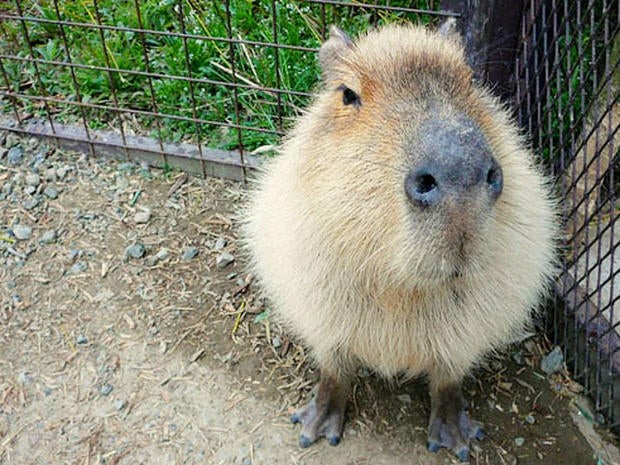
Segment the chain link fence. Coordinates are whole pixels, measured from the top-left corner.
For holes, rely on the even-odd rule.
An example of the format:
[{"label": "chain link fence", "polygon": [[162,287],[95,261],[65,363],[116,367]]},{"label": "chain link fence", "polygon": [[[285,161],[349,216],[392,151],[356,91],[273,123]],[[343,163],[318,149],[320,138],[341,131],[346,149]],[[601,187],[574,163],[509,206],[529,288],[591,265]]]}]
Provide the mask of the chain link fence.
[{"label": "chain link fence", "polygon": [[616,253],[620,228],[616,221],[619,205],[616,196],[618,183],[620,44],[618,3],[611,0],[443,0],[353,2],[330,0],[283,1],[279,0],[152,0],[112,1],[15,0],[0,4],[0,129],[54,139],[60,146],[142,162],[156,167],[177,167],[202,176],[212,175],[244,180],[260,155],[270,152],[311,97],[318,78],[316,52],[331,23],[341,25],[352,34],[386,22],[403,21],[433,25],[448,17],[458,17],[477,76],[489,82],[512,107],[536,150],[557,181],[559,195],[563,200],[566,232],[563,243],[563,270],[556,287],[556,301],[545,319],[553,342],[563,348],[568,368],[594,401],[596,411],[611,428],[620,429],[620,310],[614,310],[620,295],[620,251]]}]

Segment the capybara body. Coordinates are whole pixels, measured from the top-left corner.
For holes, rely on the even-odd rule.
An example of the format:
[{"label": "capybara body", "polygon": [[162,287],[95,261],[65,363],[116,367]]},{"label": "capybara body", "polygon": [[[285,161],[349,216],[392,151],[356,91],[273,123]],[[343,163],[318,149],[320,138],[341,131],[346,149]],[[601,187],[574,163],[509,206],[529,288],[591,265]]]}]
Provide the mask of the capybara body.
[{"label": "capybara body", "polygon": [[507,343],[526,326],[553,270],[556,221],[550,190],[504,107],[473,79],[458,37],[412,26],[388,26],[368,33],[354,42],[336,28],[319,53],[324,80],[321,92],[282,144],[280,156],[268,164],[250,203],[245,233],[252,264],[267,297],[272,301],[280,321],[311,349],[322,375],[314,399],[292,419],[304,423],[300,442],[304,447],[324,435],[333,445],[339,441],[350,377],[358,366],[366,366],[388,377],[401,373],[428,376],[433,406],[429,428],[429,448],[435,450],[444,445],[466,460],[468,440],[479,432],[473,420],[463,427],[464,405],[459,391],[462,378],[487,354]]}]

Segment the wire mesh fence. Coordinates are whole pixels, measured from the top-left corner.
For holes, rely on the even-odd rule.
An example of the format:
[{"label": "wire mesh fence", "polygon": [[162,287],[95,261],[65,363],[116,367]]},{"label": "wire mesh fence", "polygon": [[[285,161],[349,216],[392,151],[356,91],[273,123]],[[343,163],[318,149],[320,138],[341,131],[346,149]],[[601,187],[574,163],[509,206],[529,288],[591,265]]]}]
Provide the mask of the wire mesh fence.
[{"label": "wire mesh fence", "polygon": [[547,320],[554,343],[563,346],[568,366],[595,401],[596,409],[610,426],[620,428],[620,312],[614,310],[620,290],[616,188],[618,184],[620,41],[617,2],[610,0],[442,1],[429,0],[356,2],[329,0],[284,1],[276,0],[154,0],[112,1],[13,0],[0,5],[0,129],[50,137],[65,146],[146,162],[151,165],[179,167],[203,176],[214,175],[243,179],[256,162],[253,155],[271,151],[312,95],[319,75],[315,53],[331,24],[341,24],[352,34],[386,22],[436,23],[447,16],[459,16],[466,32],[467,46],[475,50],[477,73],[513,104],[536,149],[557,180],[567,224],[562,275],[557,286],[557,301]]},{"label": "wire mesh fence", "polygon": [[[245,155],[248,151],[270,150],[311,96],[318,74],[315,54],[331,23],[347,23],[354,32],[385,21],[404,20],[427,23],[444,14],[434,11],[437,7],[434,1],[397,1],[360,5],[347,2],[310,0],[302,2],[260,1],[137,0],[121,6],[111,0],[76,2],[17,0],[0,8],[2,101],[3,113],[12,113],[19,123],[35,117],[46,118],[46,128],[29,128],[86,144],[93,153],[104,142],[111,148],[149,158],[158,157],[160,165],[175,164],[175,149],[193,160],[189,166],[187,157],[182,167],[204,174],[215,174],[206,166],[214,152],[205,153],[206,147],[234,151],[244,175],[247,162]],[[134,134],[149,135],[156,140],[155,144],[133,139]],[[67,129],[63,124],[81,122],[81,131]],[[103,128],[114,130],[102,137],[94,132]],[[180,149],[168,142],[184,142]],[[232,161],[232,157],[216,153],[221,158]]]},{"label": "wire mesh fence", "polygon": [[517,98],[520,121],[527,129],[536,148],[556,179],[563,203],[565,226],[563,273],[557,288],[558,299],[554,310],[549,316],[548,326],[554,342],[564,348],[568,367],[595,402],[596,411],[604,416],[616,430],[620,425],[620,312],[616,308],[620,297],[620,253],[617,249],[620,236],[620,225],[617,221],[619,204],[617,198],[620,137],[620,40],[617,2],[604,0],[590,1],[533,0],[525,5],[522,24],[521,49],[517,60],[518,86]]}]

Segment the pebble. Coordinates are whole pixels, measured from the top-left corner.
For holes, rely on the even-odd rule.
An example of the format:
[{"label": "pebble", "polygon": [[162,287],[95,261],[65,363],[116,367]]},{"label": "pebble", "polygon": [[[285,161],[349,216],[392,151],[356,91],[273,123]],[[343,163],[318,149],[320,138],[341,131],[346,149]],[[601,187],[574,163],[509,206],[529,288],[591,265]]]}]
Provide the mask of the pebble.
[{"label": "pebble", "polygon": [[11,183],[9,182],[5,182],[2,187],[2,192],[7,196],[11,194],[13,190],[13,187]]},{"label": "pebble", "polygon": [[27,173],[25,177],[25,181],[27,185],[33,186],[37,187],[40,183],[40,178],[38,174],[34,173]]},{"label": "pebble", "polygon": [[520,447],[524,445],[525,441],[526,440],[522,437],[516,437],[514,440],[516,446]]},{"label": "pebble", "polygon": [[77,274],[87,270],[88,267],[86,263],[82,261],[78,261],[71,266],[70,271],[73,274]]},{"label": "pebble", "polygon": [[121,399],[117,399],[114,403],[114,408],[115,406],[116,410],[123,410],[125,407],[125,401]]},{"label": "pebble", "polygon": [[88,340],[87,339],[84,335],[81,334],[77,336],[76,341],[77,344],[82,345],[87,344]]},{"label": "pebble", "polygon": [[196,247],[189,247],[184,250],[181,257],[183,261],[184,260],[187,261],[191,260],[197,256],[199,251]]},{"label": "pebble", "polygon": [[107,383],[105,384],[103,384],[100,388],[100,392],[103,396],[107,396],[112,392],[113,388],[114,387]]},{"label": "pebble", "polygon": [[138,224],[144,224],[148,222],[150,220],[151,216],[151,210],[146,210],[137,212],[134,217],[135,222]]},{"label": "pebble", "polygon": [[169,250],[164,248],[162,248],[157,252],[156,256],[158,260],[164,260],[169,257]]},{"label": "pebble", "polygon": [[37,190],[35,186],[30,185],[26,185],[28,186],[25,186],[24,191],[27,195],[33,195],[36,191]]},{"label": "pebble", "polygon": [[47,169],[44,176],[46,181],[53,181],[55,180],[57,175],[57,171],[56,169],[52,167]]},{"label": "pebble", "polygon": [[279,336],[278,337],[277,335],[272,338],[272,346],[277,349],[278,348],[282,346],[282,342]]},{"label": "pebble", "polygon": [[39,241],[44,244],[50,244],[55,242],[56,240],[56,231],[54,230],[47,230],[41,237]]},{"label": "pebble", "polygon": [[217,239],[213,248],[215,251],[219,251],[223,249],[227,244],[227,240],[225,238],[221,237]]},{"label": "pebble", "polygon": [[44,395],[47,396],[51,395],[53,391],[52,388],[48,387],[49,386],[44,386],[42,390],[43,390]]},{"label": "pebble", "polygon": [[18,144],[17,146],[13,146],[10,150],[9,148],[8,156],[8,160],[10,164],[15,165],[19,165],[23,160],[23,149]]},{"label": "pebble", "polygon": [[222,269],[229,265],[230,264],[235,260],[234,256],[229,253],[224,252],[216,257],[216,264],[217,268]]},{"label": "pebble", "polygon": [[405,393],[406,394],[403,394],[397,395],[397,399],[402,402],[406,404],[411,404],[412,402],[411,396],[410,395]]},{"label": "pebble", "polygon": [[130,246],[125,249],[125,257],[127,258],[138,259],[142,258],[145,254],[145,248],[142,244],[138,243],[135,244],[131,246]]},{"label": "pebble", "polygon": [[70,172],[71,168],[67,166],[63,166],[65,167],[61,167],[56,170],[56,175],[59,180],[63,180],[66,176],[69,170]]},{"label": "pebble", "polygon": [[32,234],[32,230],[29,226],[25,225],[17,225],[13,227],[13,233],[18,240],[27,240],[31,238]]},{"label": "pebble", "polygon": [[22,204],[23,208],[27,210],[31,210],[37,207],[39,203],[38,199],[34,198],[27,198]]},{"label": "pebble", "polygon": [[242,465],[251,465],[251,463],[252,463],[250,458],[248,457],[244,457],[242,461]]},{"label": "pebble", "polygon": [[25,372],[20,372],[18,376],[19,382],[24,385],[28,385],[32,383],[32,378],[29,373]]},{"label": "pebble", "polygon": [[554,349],[541,360],[541,369],[548,375],[561,371],[564,363],[562,350],[558,345]]},{"label": "pebble", "polygon": [[536,421],[534,416],[530,414],[528,414],[525,418],[525,422],[531,425],[536,423],[534,422]]},{"label": "pebble", "polygon": [[55,188],[50,186],[46,186],[44,190],[44,194],[49,198],[52,199],[56,199],[58,196],[58,190]]}]

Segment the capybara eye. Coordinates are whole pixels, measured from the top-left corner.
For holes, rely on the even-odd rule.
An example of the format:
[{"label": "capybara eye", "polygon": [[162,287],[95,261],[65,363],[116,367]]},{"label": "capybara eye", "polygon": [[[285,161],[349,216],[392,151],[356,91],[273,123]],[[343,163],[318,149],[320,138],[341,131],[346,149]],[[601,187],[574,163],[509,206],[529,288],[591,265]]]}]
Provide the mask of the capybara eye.
[{"label": "capybara eye", "polygon": [[360,98],[354,91],[349,88],[345,86],[341,86],[343,90],[343,104],[345,105],[349,105],[354,104],[352,105],[359,106],[361,103]]}]

